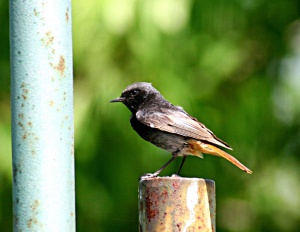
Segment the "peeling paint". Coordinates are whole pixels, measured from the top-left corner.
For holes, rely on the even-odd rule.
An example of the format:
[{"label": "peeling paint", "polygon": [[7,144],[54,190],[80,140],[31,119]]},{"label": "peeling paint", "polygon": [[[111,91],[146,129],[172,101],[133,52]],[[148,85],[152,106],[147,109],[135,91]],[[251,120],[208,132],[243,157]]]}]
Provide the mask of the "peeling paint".
[{"label": "peeling paint", "polygon": [[190,229],[192,224],[196,221],[195,212],[195,208],[198,203],[198,186],[197,182],[192,182],[188,187],[187,191],[186,202],[187,208],[189,211],[190,215],[186,222],[183,232],[185,232],[189,229]]}]

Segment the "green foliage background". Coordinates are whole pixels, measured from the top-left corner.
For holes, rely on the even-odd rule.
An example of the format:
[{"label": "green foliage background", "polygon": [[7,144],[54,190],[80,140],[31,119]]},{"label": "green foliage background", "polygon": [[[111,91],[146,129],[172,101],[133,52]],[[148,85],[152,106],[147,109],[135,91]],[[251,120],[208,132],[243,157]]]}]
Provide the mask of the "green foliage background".
[{"label": "green foliage background", "polygon": [[[217,187],[217,230],[221,232],[230,231],[298,231],[300,226],[300,73],[300,2],[296,0],[216,0],[212,1],[198,0],[73,0],[73,23],[76,167],[76,189],[77,231],[138,231],[137,191],[138,179],[143,173],[155,171],[170,158],[170,154],[143,141],[131,128],[129,122],[130,112],[120,104],[109,104],[109,100],[119,96],[126,86],[137,81],[151,82],[172,103],[183,106],[187,112],[196,117],[235,149],[232,154],[254,171],[253,175],[247,175],[225,160],[207,155],[204,160],[189,156],[182,172],[182,176],[214,179]],[[12,231],[11,169],[9,45],[9,20],[8,0],[2,0],[0,4],[0,198],[0,231]],[[180,158],[161,173],[169,176],[176,171],[180,163]]]}]

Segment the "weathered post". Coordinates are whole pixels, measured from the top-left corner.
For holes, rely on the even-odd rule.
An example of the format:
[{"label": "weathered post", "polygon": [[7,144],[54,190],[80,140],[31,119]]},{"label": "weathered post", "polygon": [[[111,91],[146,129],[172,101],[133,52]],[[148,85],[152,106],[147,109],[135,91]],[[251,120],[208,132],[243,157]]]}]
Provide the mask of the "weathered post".
[{"label": "weathered post", "polygon": [[179,231],[185,232],[192,231],[196,231],[215,232],[215,213],[216,209],[215,198],[215,185],[214,181],[210,180],[195,178],[184,178],[177,176],[170,177],[142,178],[139,185],[139,216],[140,232],[149,232],[170,231],[174,232]]},{"label": "weathered post", "polygon": [[13,177],[13,203],[14,231],[75,231],[74,142],[73,111],[73,89],[71,4],[71,0],[29,0],[25,1],[19,0],[10,0],[10,29],[11,59],[11,90],[12,124]]}]

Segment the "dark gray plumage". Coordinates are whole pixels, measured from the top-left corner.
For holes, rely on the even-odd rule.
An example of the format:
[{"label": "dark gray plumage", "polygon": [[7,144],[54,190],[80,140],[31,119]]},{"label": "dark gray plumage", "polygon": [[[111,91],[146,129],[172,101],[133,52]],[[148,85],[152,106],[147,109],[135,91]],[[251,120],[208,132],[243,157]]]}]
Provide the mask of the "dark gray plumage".
[{"label": "dark gray plumage", "polygon": [[220,156],[228,160],[246,172],[251,174],[251,170],[250,170],[230,155],[215,146],[220,146],[228,149],[232,149],[228,144],[217,137],[203,124],[183,110],[181,107],[175,106],[166,100],[150,83],[142,82],[138,82],[130,85],[123,91],[121,97],[115,99],[110,102],[121,102],[125,104],[132,113],[130,120],[133,129],[144,139],[159,147],[171,152],[173,156],[170,161],[166,163],[163,167],[153,174],[152,176],[156,176],[171,162],[178,156],[183,156],[184,158],[182,163],[178,172],[179,173],[185,159],[187,155],[194,155],[202,158],[202,152],[213,155]]}]

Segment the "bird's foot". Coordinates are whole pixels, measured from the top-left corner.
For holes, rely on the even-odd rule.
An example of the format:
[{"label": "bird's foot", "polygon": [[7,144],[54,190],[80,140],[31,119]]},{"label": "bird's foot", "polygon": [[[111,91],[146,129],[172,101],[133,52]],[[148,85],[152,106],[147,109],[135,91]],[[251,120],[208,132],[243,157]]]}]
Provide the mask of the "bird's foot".
[{"label": "bird's foot", "polygon": [[180,177],[181,177],[181,176],[177,174],[174,174],[170,177],[178,177],[176,178]]},{"label": "bird's foot", "polygon": [[139,178],[141,180],[142,180],[146,179],[155,178],[159,175],[155,173],[151,174],[153,173],[146,173]]}]

